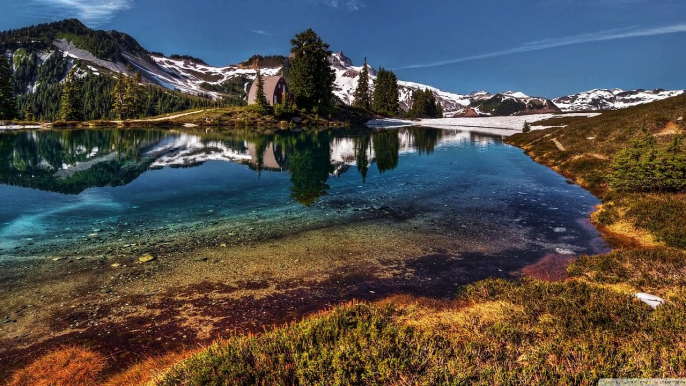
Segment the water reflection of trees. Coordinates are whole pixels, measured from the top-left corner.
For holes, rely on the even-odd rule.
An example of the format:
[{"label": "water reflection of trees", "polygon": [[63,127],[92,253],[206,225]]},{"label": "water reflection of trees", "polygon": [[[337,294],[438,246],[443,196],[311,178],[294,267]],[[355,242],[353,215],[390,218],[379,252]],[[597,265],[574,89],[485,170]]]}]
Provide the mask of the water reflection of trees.
[{"label": "water reflection of trees", "polygon": [[[375,162],[380,175],[398,168],[400,150],[411,148],[422,154],[432,154],[442,138],[442,130],[423,128],[406,128],[408,129],[372,130],[363,129],[310,132],[295,130],[260,134],[250,130],[210,131],[185,131],[181,134],[167,131],[127,129],[49,131],[24,132],[0,134],[0,177],[4,183],[76,195],[87,188],[126,185],[147,170],[159,156],[168,155],[162,149],[170,143],[163,140],[172,138],[180,146],[172,156],[182,154],[182,148],[187,150],[188,158],[175,165],[193,167],[203,163],[202,159],[196,162],[192,155],[213,153],[238,155],[233,159],[246,164],[260,177],[264,171],[289,171],[291,183],[291,197],[305,205],[311,205],[329,190],[328,180],[335,169],[338,177],[354,164],[363,183],[367,181],[370,169]],[[337,152],[339,158],[332,161],[332,154]],[[153,164],[159,168],[165,162]]]},{"label": "water reflection of trees", "polygon": [[427,128],[412,127],[407,129],[406,129],[412,140],[412,147],[417,150],[419,155],[427,154],[428,155],[432,154],[443,136],[443,131],[439,129]]},{"label": "water reflection of trees", "polygon": [[304,135],[298,136],[298,140],[288,149],[291,150],[288,165],[288,169],[291,175],[291,196],[297,201],[307,206],[311,205],[321,196],[325,194],[330,187],[327,183],[328,178],[334,169],[331,162],[330,151],[330,137],[326,134]]},{"label": "water reflection of trees", "polygon": [[[70,194],[77,194],[90,187],[117,186],[131,182],[147,169],[148,164],[141,165],[141,151],[147,146],[158,142],[165,136],[164,132],[151,130],[86,130],[40,131],[9,133],[0,135],[0,178],[2,183]],[[64,173],[64,166],[74,166],[80,164],[90,167],[74,168],[74,172]]]},{"label": "water reflection of trees", "polygon": [[387,130],[385,131],[378,131],[373,134],[373,145],[376,159],[377,167],[380,173],[393,170],[398,166],[400,146],[399,130]]}]

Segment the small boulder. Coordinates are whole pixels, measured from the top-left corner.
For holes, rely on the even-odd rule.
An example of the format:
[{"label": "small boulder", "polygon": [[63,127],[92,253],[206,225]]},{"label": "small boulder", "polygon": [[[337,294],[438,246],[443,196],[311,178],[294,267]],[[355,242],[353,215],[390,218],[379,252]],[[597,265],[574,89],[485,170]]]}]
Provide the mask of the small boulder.
[{"label": "small boulder", "polygon": [[150,262],[156,260],[156,257],[155,257],[150,254],[147,254],[140,256],[138,260],[140,261],[138,262],[145,263]]},{"label": "small boulder", "polygon": [[633,295],[641,301],[655,309],[659,306],[663,305],[665,303],[664,299],[661,298],[654,295],[649,294],[645,293],[637,293]]}]

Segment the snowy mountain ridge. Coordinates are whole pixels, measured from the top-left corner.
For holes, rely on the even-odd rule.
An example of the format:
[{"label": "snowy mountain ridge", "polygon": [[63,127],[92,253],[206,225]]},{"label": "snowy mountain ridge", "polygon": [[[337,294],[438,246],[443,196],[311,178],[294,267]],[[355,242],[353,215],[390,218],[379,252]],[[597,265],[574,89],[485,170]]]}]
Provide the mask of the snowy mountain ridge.
[{"label": "snowy mountain ridge", "polygon": [[619,109],[652,102],[680,95],[686,92],[685,90],[666,90],[662,89],[648,90],[639,89],[635,90],[626,90],[616,88],[612,89],[595,89],[567,96],[559,97],[552,100],[562,111],[583,111],[612,110]]},{"label": "snowy mountain ridge", "polygon": [[[65,39],[54,40],[52,46],[40,52],[38,61],[44,61],[56,52],[71,59],[84,62],[93,73],[99,75],[114,75],[126,73],[126,62],[131,63],[134,69],[140,71],[146,82],[193,95],[205,95],[215,99],[224,96],[222,86],[230,83],[246,94],[251,82],[255,79],[256,69],[244,64],[215,67],[189,57],[167,57],[161,54],[147,52],[132,39],[126,44],[118,43],[118,56],[114,59],[103,59],[86,50],[77,48],[74,44]],[[510,91],[494,94],[484,91],[479,91],[468,94],[453,93],[420,83],[398,80],[400,104],[405,111],[411,107],[413,91],[424,89],[430,89],[442,105],[446,117],[461,116],[465,117],[560,112],[590,111],[619,109],[659,100],[683,94],[685,90],[647,90],[595,89],[551,100],[540,97],[532,97],[517,91]],[[351,59],[339,52],[330,56],[330,64],[336,75],[334,94],[344,103],[351,104],[362,67],[354,65]],[[282,72],[282,66],[261,67],[261,73],[267,76],[276,75]],[[370,80],[376,79],[376,72],[372,66],[368,65]],[[36,83],[27,87],[28,92],[36,89]],[[12,56],[13,51],[7,51],[5,55]]]}]

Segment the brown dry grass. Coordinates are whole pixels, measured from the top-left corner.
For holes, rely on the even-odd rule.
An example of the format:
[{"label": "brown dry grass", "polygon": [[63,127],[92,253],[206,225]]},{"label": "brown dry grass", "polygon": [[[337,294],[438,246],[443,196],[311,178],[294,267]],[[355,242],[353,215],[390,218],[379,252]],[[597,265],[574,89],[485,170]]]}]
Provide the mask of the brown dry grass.
[{"label": "brown dry grass", "polygon": [[88,349],[76,347],[65,347],[45,355],[36,360],[31,364],[15,373],[8,385],[9,386],[89,386],[99,384],[98,378],[105,366],[106,360],[101,354]]},{"label": "brown dry grass", "polygon": [[104,383],[104,386],[139,386],[151,384],[160,379],[162,375],[175,364],[193,355],[196,352],[190,351],[183,351],[185,352],[172,353],[159,357],[150,358],[140,362],[130,367],[125,371],[110,378]]},{"label": "brown dry grass", "polygon": [[465,303],[457,301],[431,299],[406,295],[398,295],[380,302],[379,304],[389,304],[398,310],[398,322],[424,332],[439,331],[453,335],[459,335],[479,326],[501,322],[514,314],[523,312],[523,307],[504,301],[490,301],[482,303]]},{"label": "brown dry grass", "polygon": [[655,136],[660,136],[673,135],[680,134],[682,133],[682,129],[673,121],[669,121],[662,130],[656,133]]}]

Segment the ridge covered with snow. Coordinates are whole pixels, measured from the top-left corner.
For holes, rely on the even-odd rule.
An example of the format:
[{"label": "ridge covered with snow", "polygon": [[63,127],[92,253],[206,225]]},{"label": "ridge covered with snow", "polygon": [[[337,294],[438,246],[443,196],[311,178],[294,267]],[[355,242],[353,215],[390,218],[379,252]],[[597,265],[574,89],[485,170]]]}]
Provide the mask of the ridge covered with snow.
[{"label": "ridge covered with snow", "polygon": [[[550,100],[542,97],[532,97],[517,91],[510,91],[494,94],[484,91],[479,91],[468,94],[451,93],[431,86],[413,82],[398,80],[400,107],[406,111],[411,107],[413,91],[430,89],[442,106],[445,117],[464,117],[606,110],[620,109],[664,99],[683,94],[685,90],[646,90],[596,89]],[[53,47],[40,54],[41,61],[57,51],[72,60],[77,59],[85,63],[92,72],[98,75],[106,74],[115,75],[127,72],[126,61],[142,74],[146,82],[193,95],[206,95],[212,98],[222,97],[221,86],[231,81],[246,92],[256,76],[256,69],[243,65],[231,65],[223,67],[215,67],[189,57],[169,58],[156,53],[148,53],[131,50],[124,46],[120,47],[121,56],[125,61],[111,61],[97,58],[88,51],[77,48],[65,39],[53,41]],[[354,65],[351,59],[339,52],[330,56],[330,64],[336,75],[334,93],[344,103],[351,104],[362,67]],[[262,74],[268,76],[276,75],[282,72],[282,66],[260,68]],[[372,93],[377,73],[372,66],[368,65]],[[35,90],[36,85],[30,85],[27,91]]]},{"label": "ridge covered with snow", "polygon": [[626,90],[615,88],[613,89],[596,89],[583,92],[572,95],[555,98],[553,101],[561,110],[566,112],[577,111],[615,110],[652,102],[684,94],[685,90],[666,90],[662,89],[648,90],[639,89],[637,90]]}]

